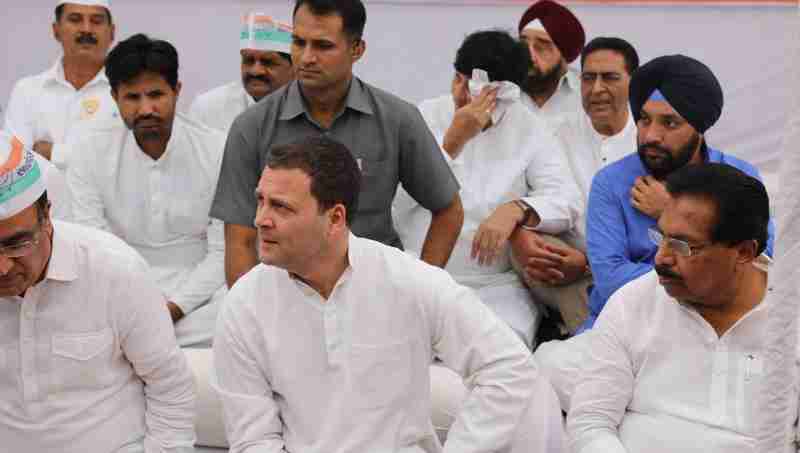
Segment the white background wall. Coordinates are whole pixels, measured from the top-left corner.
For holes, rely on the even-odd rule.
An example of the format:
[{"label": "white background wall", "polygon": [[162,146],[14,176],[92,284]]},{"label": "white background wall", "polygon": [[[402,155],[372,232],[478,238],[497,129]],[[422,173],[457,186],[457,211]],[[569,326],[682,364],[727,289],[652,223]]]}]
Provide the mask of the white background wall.
[{"label": "white background wall", "polygon": [[[643,61],[668,53],[684,53],[706,62],[721,80],[727,98],[722,119],[708,134],[713,145],[743,157],[769,171],[774,170],[789,106],[790,90],[799,88],[800,80],[790,80],[788,55],[794,45],[791,30],[798,25],[797,8],[782,6],[626,6],[574,4],[570,6],[583,23],[589,38],[604,35],[621,36],[634,44]],[[513,29],[527,4],[519,1],[469,2],[459,5],[451,1],[367,0],[366,55],[355,71],[364,79],[414,102],[446,92],[452,75],[452,60],[457,47],[465,35],[474,30],[499,27]],[[181,61],[180,77],[185,85],[180,105],[185,109],[196,94],[238,77],[238,36],[240,15],[251,9],[290,19],[292,1],[213,0],[111,0],[119,39],[140,31],[171,41],[179,50]],[[0,70],[0,105],[4,105],[15,80],[24,75],[42,71],[54,61],[59,49],[50,32],[55,0],[2,0],[3,13],[0,17],[0,29],[5,30],[1,55],[6,63]]]}]

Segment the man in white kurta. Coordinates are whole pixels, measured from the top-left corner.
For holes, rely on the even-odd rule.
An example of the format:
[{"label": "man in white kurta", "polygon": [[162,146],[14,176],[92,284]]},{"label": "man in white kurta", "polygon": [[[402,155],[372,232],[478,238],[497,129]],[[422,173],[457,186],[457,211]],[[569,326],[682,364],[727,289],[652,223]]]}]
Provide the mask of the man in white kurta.
[{"label": "man in white kurta", "polygon": [[4,128],[8,129],[27,145],[51,161],[63,172],[67,167],[72,155],[81,151],[74,149],[77,143],[92,126],[111,120],[119,121],[118,109],[110,94],[110,87],[103,70],[105,55],[114,38],[114,28],[108,0],[76,0],[72,1],[58,1],[53,31],[63,53],[50,68],[42,73],[17,80],[11,93],[5,116]]},{"label": "man in white kurta", "polygon": [[[224,241],[222,223],[211,220],[208,214],[216,186],[225,138],[222,134],[173,111],[176,94],[167,104],[155,107],[165,109],[158,124],[165,125],[171,122],[171,130],[166,132],[157,159],[142,149],[149,143],[138,138],[142,133],[136,125],[132,130],[121,123],[114,123],[94,130],[83,142],[82,151],[68,171],[68,185],[73,195],[73,214],[76,222],[112,232],[132,246],[147,260],[166,300],[179,308],[182,316],[173,317],[180,346],[208,346],[212,338],[218,303],[224,295]],[[165,92],[171,89],[161,76],[146,72],[152,76],[119,83],[117,96],[121,110],[128,121],[127,93],[159,89]],[[128,52],[135,43],[123,41],[115,50]],[[130,112],[130,122],[138,125],[145,116]],[[144,40],[142,34],[129,39]],[[109,58],[109,66],[115,54],[113,50]],[[165,41],[151,41],[163,46]]]},{"label": "man in white kurta", "polygon": [[[592,331],[591,353],[586,355],[568,417],[571,449],[577,453],[653,453],[682,452],[713,453],[755,451],[757,407],[763,388],[764,355],[768,334],[765,329],[769,307],[763,300],[767,292],[765,272],[753,264],[766,245],[770,205],[763,184],[731,166],[712,163],[700,166],[688,166],[668,177],[667,187],[672,196],[660,218],[652,240],[660,243],[655,269],[622,287],[609,300]],[[788,428],[794,421],[794,414],[781,422]],[[796,402],[797,388],[785,389]],[[750,216],[752,220],[740,224],[742,216]],[[794,439],[786,439],[784,446],[788,448]]]},{"label": "man in white kurta", "polygon": [[240,37],[241,79],[213,89],[198,96],[193,102],[189,112],[195,119],[213,128],[227,132],[236,117],[246,109],[264,97],[288,83],[293,77],[290,49],[292,29],[290,25],[276,20],[271,17],[258,13],[251,13],[244,16]]},{"label": "man in white kurta", "polygon": [[175,340],[160,292],[147,274],[146,265],[138,254],[113,235],[73,224],[50,220],[43,175],[30,150],[18,155],[23,148],[3,133],[0,139],[4,171],[11,171],[0,176],[0,290],[0,412],[0,435],[4,451],[28,451],[40,453],[81,453],[89,451],[163,453],[187,453],[193,451],[194,381]]},{"label": "man in white kurta", "polygon": [[[430,365],[435,356],[465,379],[469,391],[445,443],[444,452],[523,451],[559,451],[543,447],[558,436],[559,423],[534,423],[529,416],[532,411],[551,422],[561,417],[554,405],[530,400],[534,391],[542,385],[529,353],[508,327],[488,310],[470,289],[459,285],[445,272],[390,247],[354,236],[349,229],[350,214],[355,212],[360,183],[360,171],[348,148],[327,138],[308,138],[303,141],[273,148],[257,190],[260,263],[234,284],[222,309],[214,343],[215,383],[221,398],[231,453],[294,451],[309,453],[366,452],[441,452],[430,418]],[[513,445],[520,430],[530,435],[525,445]]]}]

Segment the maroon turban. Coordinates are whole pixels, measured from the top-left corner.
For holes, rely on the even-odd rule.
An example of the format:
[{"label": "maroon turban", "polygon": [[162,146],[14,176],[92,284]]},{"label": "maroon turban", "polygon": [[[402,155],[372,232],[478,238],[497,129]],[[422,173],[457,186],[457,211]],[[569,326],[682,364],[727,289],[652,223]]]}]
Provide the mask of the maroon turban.
[{"label": "maroon turban", "polygon": [[568,63],[573,62],[580,54],[585,44],[585,32],[577,17],[567,8],[552,0],[539,0],[529,7],[520,20],[518,30],[521,34],[527,24],[536,19],[540,21],[554,43]]}]

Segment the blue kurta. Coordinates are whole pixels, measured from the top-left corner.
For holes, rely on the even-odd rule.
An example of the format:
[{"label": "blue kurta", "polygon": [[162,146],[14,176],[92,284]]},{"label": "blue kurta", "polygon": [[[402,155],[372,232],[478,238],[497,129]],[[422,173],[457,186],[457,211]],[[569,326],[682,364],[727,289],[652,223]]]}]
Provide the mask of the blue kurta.
[{"label": "blue kurta", "polygon": [[[630,191],[634,185],[636,178],[649,175],[636,152],[601,169],[593,178],[587,207],[587,252],[594,279],[594,285],[590,293],[589,303],[590,315],[579,331],[590,329],[609,298],[615,291],[627,283],[652,270],[657,249],[648,236],[648,229],[657,225],[657,221],[637,210],[631,203]],[[704,147],[707,162],[728,164],[760,180],[759,171],[749,163],[711,148]],[[771,219],[766,253],[772,256],[774,237],[774,225]]]}]

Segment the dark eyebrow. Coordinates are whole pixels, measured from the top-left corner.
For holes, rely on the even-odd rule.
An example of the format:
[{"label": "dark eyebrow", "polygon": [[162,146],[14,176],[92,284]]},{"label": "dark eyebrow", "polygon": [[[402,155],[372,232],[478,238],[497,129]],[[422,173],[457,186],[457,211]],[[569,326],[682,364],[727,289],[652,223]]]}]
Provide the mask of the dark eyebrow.
[{"label": "dark eyebrow", "polygon": [[2,241],[0,241],[0,246],[14,245],[17,243],[32,239],[36,232],[30,231],[23,231],[17,233]]}]

